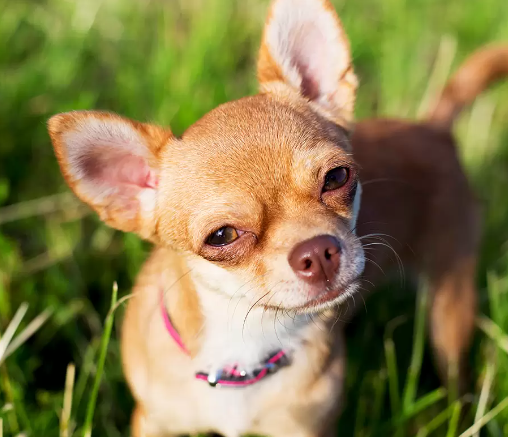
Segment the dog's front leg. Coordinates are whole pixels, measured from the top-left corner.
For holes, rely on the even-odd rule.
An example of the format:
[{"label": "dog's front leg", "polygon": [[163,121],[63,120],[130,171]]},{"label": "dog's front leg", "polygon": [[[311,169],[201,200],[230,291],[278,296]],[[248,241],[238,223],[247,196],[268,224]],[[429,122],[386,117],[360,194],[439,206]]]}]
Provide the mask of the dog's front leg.
[{"label": "dog's front leg", "polygon": [[146,419],[142,407],[139,405],[137,405],[134,410],[131,417],[131,437],[159,437],[153,434],[148,434],[147,429]]},{"label": "dog's front leg", "polygon": [[145,415],[143,408],[138,404],[135,408],[132,414],[131,419],[131,437],[177,437],[177,435],[170,434],[166,432],[162,432],[150,424]]}]

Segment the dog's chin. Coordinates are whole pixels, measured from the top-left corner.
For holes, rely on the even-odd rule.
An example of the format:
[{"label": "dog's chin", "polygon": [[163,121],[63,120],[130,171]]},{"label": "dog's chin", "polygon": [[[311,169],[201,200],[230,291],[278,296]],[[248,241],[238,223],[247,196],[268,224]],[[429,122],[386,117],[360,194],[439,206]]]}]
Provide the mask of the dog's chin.
[{"label": "dog's chin", "polygon": [[355,294],[358,290],[360,281],[357,279],[342,287],[326,290],[299,306],[283,306],[283,305],[271,307],[265,306],[265,309],[281,310],[296,314],[313,313],[318,313],[334,307],[338,307]]},{"label": "dog's chin", "polygon": [[356,293],[359,287],[359,280],[350,283],[347,286],[335,289],[327,290],[323,292],[314,298],[310,299],[309,301],[302,305],[293,309],[296,313],[318,313],[334,307],[338,307]]}]

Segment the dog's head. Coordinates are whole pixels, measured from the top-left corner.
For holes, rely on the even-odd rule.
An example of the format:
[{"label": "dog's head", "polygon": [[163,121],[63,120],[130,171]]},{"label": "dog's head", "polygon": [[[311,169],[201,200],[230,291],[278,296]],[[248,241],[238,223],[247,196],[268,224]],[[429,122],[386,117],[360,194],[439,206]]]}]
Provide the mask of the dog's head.
[{"label": "dog's head", "polygon": [[327,0],[276,0],[267,20],[258,62],[260,94],[219,106],[189,128],[180,139],[168,129],[136,122],[112,114],[96,112],[73,112],[54,116],[49,122],[49,130],[65,179],[79,197],[92,206],[106,223],[120,230],[137,233],[142,237],[180,251],[186,258],[195,278],[209,289],[231,296],[243,296],[261,307],[314,311],[342,301],[354,290],[364,265],[363,249],[354,232],[360,197],[358,172],[350,152],[348,132],[352,118],[356,86],[348,42],[334,10]]}]

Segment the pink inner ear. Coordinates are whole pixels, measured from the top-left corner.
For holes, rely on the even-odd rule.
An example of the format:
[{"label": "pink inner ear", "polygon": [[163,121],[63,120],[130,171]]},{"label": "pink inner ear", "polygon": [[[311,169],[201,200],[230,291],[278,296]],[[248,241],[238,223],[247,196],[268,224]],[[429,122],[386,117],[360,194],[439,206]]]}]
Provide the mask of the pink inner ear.
[{"label": "pink inner ear", "polygon": [[146,188],[157,189],[158,181],[157,175],[149,166],[144,158],[136,155],[114,152],[110,151],[106,152],[104,150],[93,156],[82,157],[82,167],[88,180],[120,188],[119,185],[128,185],[135,186],[141,189]]},{"label": "pink inner ear", "polygon": [[107,180],[113,182],[136,185],[142,188],[157,188],[157,178],[154,172],[146,163],[142,157],[131,155],[125,155],[118,159],[111,167],[110,171],[105,174]]},{"label": "pink inner ear", "polygon": [[320,29],[310,23],[306,23],[299,32],[293,42],[293,63],[300,73],[302,80],[301,87],[302,94],[311,100],[315,100],[321,97],[325,80],[327,74],[331,74],[331,67],[329,58],[330,54],[327,51],[327,40]]}]

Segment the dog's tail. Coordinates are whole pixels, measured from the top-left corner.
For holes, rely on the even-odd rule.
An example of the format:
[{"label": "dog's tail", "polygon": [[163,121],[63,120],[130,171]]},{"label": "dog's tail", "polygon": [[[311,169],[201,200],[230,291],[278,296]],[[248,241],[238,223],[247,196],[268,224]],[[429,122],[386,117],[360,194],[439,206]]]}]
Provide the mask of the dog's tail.
[{"label": "dog's tail", "polygon": [[429,114],[428,119],[431,123],[446,129],[451,129],[455,120],[463,108],[470,103],[483,91],[493,83],[507,76],[508,76],[508,44],[486,46],[474,53],[459,67],[459,69],[445,87],[436,104]]}]

